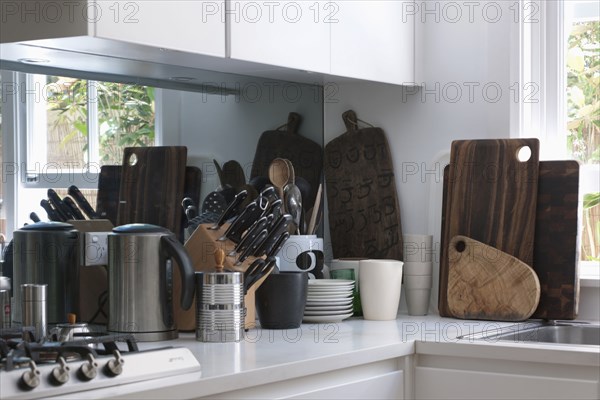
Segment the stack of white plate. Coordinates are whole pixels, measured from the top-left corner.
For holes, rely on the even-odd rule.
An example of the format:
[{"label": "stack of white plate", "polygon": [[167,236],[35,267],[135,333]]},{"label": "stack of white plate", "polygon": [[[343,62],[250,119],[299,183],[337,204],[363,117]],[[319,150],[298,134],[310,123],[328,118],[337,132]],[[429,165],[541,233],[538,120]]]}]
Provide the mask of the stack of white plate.
[{"label": "stack of white plate", "polygon": [[307,301],[304,313],[303,321],[316,323],[321,322],[338,322],[353,316],[353,300],[354,280],[325,279],[312,279],[308,281],[308,288]]}]

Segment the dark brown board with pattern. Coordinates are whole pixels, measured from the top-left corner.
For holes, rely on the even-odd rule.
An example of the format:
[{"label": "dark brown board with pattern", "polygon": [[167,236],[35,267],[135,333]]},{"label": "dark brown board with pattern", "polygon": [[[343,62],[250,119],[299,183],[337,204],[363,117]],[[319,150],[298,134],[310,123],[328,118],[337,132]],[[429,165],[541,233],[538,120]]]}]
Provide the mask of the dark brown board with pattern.
[{"label": "dark brown board with pattern", "polygon": [[540,303],[531,318],[556,319],[573,319],[577,318],[579,290],[577,269],[578,247],[577,239],[578,219],[579,163],[575,161],[546,161],[540,162],[534,250],[533,261],[533,268],[539,278],[541,289]]},{"label": "dark brown board with pattern", "polygon": [[359,257],[403,260],[403,254],[401,221],[392,160],[387,140],[383,131],[374,127],[358,129],[356,114],[350,110],[342,115],[348,131],[328,143],[325,148],[325,175],[333,258],[352,257]]},{"label": "dark brown board with pattern", "polygon": [[181,232],[181,203],[184,193],[185,172],[187,159],[187,148],[183,146],[160,146],[158,147],[129,147],[124,150],[124,154],[119,195],[119,205],[117,219],[118,225],[133,223],[147,223],[164,227],[175,233]]},{"label": "dark brown board with pattern", "polygon": [[[109,219],[116,227],[117,219],[122,165],[106,165],[101,167],[98,185],[96,210],[99,217]],[[183,197],[190,197],[199,208],[200,203],[200,197],[202,176],[200,168],[193,166],[187,166],[185,172],[184,192]],[[182,222],[186,217],[182,211]]]},{"label": "dark brown board with pattern", "polygon": [[[447,304],[448,271],[449,265],[447,245],[454,236],[463,235],[498,249],[515,257],[531,266],[533,262],[533,255],[538,185],[539,143],[538,139],[489,139],[487,140],[460,140],[452,142],[444,216],[444,224],[441,239],[439,312],[441,316],[452,316]],[[528,147],[531,152],[530,158],[524,162],[519,161],[517,154],[522,147]]]},{"label": "dark brown board with pattern", "polygon": [[310,185],[310,193],[308,197],[302,199],[304,209],[308,210],[313,207],[319,184],[320,184],[323,167],[323,151],[321,146],[308,138],[298,134],[298,128],[301,122],[301,116],[296,113],[290,113],[288,117],[288,123],[279,129],[264,132],[261,136],[257,145],[250,178],[254,178],[258,176],[267,177],[270,164],[276,158],[282,158],[290,160],[294,166],[295,176],[304,178]]}]

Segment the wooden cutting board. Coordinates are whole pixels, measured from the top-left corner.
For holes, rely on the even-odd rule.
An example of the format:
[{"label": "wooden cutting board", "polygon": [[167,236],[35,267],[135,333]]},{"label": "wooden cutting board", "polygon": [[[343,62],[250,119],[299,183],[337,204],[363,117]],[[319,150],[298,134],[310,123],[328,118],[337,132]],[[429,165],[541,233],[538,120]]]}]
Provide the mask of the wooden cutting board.
[{"label": "wooden cutting board", "polygon": [[307,210],[312,208],[321,179],[323,167],[323,152],[321,146],[315,142],[305,137],[299,135],[297,131],[301,121],[301,116],[296,113],[290,113],[288,117],[288,123],[279,129],[264,132],[258,142],[252,167],[250,179],[260,176],[268,178],[268,170],[271,163],[275,158],[282,158],[290,160],[294,167],[296,177],[303,177],[310,185],[310,194],[307,199],[303,199],[303,208]]},{"label": "wooden cutting board", "polygon": [[579,284],[577,271],[578,247],[577,239],[578,221],[579,162],[572,161],[546,161],[540,162],[533,264],[533,268],[539,277],[541,288],[541,296],[539,304],[532,317],[548,319],[576,319],[578,311]]},{"label": "wooden cutting board", "polygon": [[[106,165],[101,167],[98,184],[96,211],[101,218],[109,219],[116,226],[118,210],[122,165]],[[187,166],[185,170],[184,189],[183,197],[190,197],[199,208],[200,206],[200,197],[202,176],[200,168],[193,166]],[[183,212],[181,214],[182,224],[186,217]]]},{"label": "wooden cutting board", "polygon": [[96,212],[99,217],[110,220],[113,225],[117,227],[117,219],[119,200],[119,194],[121,179],[121,173],[122,169],[121,165],[105,165],[101,167],[98,184],[96,207]]},{"label": "wooden cutting board", "polygon": [[540,284],[536,274],[531,267],[518,259],[492,247],[464,236],[457,235],[452,238],[448,246],[449,263],[448,286],[448,304],[450,311],[455,318],[503,321],[521,321],[530,317],[538,306],[540,295]]},{"label": "wooden cutting board", "polygon": [[[533,264],[533,249],[538,180],[539,142],[538,139],[500,139],[496,140],[462,140],[452,142],[446,201],[444,205],[444,223],[441,239],[439,312],[441,316],[452,316],[448,306],[444,288],[448,288],[448,248],[445,244],[456,235],[467,236],[515,257],[529,265]],[[523,163],[517,158],[520,148],[530,148],[531,157]]]},{"label": "wooden cutting board", "polygon": [[124,150],[124,154],[119,195],[119,205],[117,219],[117,225],[132,223],[147,223],[164,227],[175,233],[179,233],[181,229],[181,202],[183,198],[184,190],[185,171],[187,159],[187,148],[183,146],[161,146],[157,147],[129,147]]},{"label": "wooden cutting board", "polygon": [[401,221],[392,160],[387,140],[383,131],[374,127],[358,129],[358,120],[354,111],[349,110],[342,115],[348,131],[328,143],[325,148],[325,174],[333,257],[338,258],[359,257],[403,260],[403,254]]}]

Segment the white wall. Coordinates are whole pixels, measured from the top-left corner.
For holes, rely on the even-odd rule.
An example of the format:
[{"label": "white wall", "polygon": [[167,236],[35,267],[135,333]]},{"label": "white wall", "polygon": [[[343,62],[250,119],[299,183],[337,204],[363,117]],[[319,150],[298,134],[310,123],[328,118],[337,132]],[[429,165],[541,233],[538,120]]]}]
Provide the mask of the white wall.
[{"label": "white wall", "polygon": [[[433,233],[435,242],[439,243],[440,229],[442,176],[444,163],[435,163],[448,153],[453,139],[469,139],[501,138],[510,136],[510,60],[511,26],[513,16],[506,7],[511,4],[503,4],[503,18],[492,24],[493,10],[487,9],[488,15],[483,16],[481,7],[475,9],[471,20],[465,7],[460,22],[452,23],[454,15],[445,14],[441,6],[438,14],[439,22],[435,22],[435,15],[417,15],[417,82],[422,89],[370,83],[338,83],[339,91],[334,102],[325,103],[325,144],[345,130],[340,114],[349,109],[355,109],[359,118],[382,128],[385,132],[392,152],[401,213],[403,233]],[[437,269],[434,274],[432,307],[437,308]],[[441,2],[429,2],[431,11],[435,8],[432,4]],[[501,95],[496,95],[496,88],[501,88]],[[324,240],[328,242],[328,229]]]}]

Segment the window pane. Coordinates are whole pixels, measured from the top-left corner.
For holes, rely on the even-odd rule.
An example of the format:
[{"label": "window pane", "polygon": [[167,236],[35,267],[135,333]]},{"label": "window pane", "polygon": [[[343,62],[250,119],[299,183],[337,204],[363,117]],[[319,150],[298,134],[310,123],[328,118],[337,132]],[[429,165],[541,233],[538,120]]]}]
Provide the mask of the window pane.
[{"label": "window pane", "polygon": [[87,161],[87,139],[88,135],[87,128],[87,81],[73,78],[50,76],[46,76],[47,112],[47,149],[46,160],[49,164],[54,163],[62,167],[67,166],[76,169],[83,169]]},{"label": "window pane", "polygon": [[[6,236],[6,213],[4,203],[4,179],[0,179],[0,241]],[[2,105],[4,104],[2,96],[2,91],[0,91],[0,170],[4,168],[3,157],[3,141],[2,118]],[[4,172],[0,175],[4,178]],[[0,78],[0,86],[1,84],[1,76]],[[0,254],[0,260],[2,257]]]},{"label": "window pane", "polygon": [[153,146],[155,141],[155,113],[154,88],[137,85],[103,82],[95,82],[95,88],[97,103],[99,139],[99,160],[101,165],[121,164],[124,147]]}]

